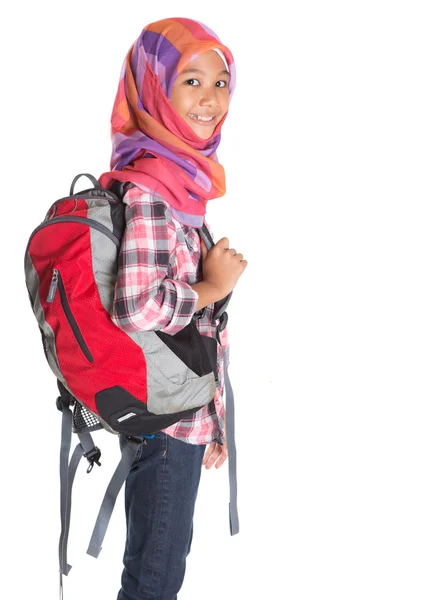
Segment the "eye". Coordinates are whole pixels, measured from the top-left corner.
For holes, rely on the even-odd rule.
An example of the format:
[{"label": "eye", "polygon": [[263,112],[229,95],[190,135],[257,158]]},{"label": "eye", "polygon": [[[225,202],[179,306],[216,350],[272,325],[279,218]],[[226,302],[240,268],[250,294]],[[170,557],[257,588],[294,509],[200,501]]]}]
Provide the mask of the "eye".
[{"label": "eye", "polygon": [[193,85],[189,82],[194,82],[194,81],[198,82],[198,80],[194,78],[192,78],[187,80],[186,79],[185,83],[191,85]]},{"label": "eye", "polygon": [[227,87],[228,83],[227,81],[223,80],[219,81],[218,80],[217,85],[218,83],[222,84],[220,83],[225,84],[217,87]]}]

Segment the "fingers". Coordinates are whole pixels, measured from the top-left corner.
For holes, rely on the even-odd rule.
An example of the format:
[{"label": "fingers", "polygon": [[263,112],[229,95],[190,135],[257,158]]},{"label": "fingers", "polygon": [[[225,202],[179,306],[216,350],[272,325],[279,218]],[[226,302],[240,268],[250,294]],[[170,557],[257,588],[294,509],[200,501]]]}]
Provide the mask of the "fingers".
[{"label": "fingers", "polygon": [[247,265],[247,261],[243,260],[243,254],[241,253],[237,253],[236,249],[234,248],[229,248],[229,238],[225,237],[219,240],[216,244],[217,248],[218,246],[222,249],[227,252],[228,252],[240,262],[245,269]]},{"label": "fingers", "polygon": [[220,468],[224,463],[227,459],[228,455],[228,448],[227,443],[226,441],[222,447],[221,445],[221,454],[216,463],[215,466],[216,469]]},{"label": "fingers", "polygon": [[207,469],[210,469],[213,465],[221,453],[220,445],[215,442],[212,442],[206,450],[203,462]]},{"label": "fingers", "polygon": [[204,466],[207,462],[207,461],[215,448],[216,444],[215,442],[213,443],[212,443],[208,446],[206,448],[202,463]]},{"label": "fingers", "polygon": [[202,464],[206,466],[206,469],[210,469],[215,463],[215,467],[218,468],[224,463],[228,456],[228,449],[226,443],[224,445],[214,442],[209,445],[210,446],[206,449]]},{"label": "fingers", "polygon": [[242,269],[242,272],[247,266],[248,262],[247,260],[243,260],[243,255],[242,253],[238,253],[233,249],[232,249],[229,251],[233,253],[233,259],[235,259],[239,264]]}]

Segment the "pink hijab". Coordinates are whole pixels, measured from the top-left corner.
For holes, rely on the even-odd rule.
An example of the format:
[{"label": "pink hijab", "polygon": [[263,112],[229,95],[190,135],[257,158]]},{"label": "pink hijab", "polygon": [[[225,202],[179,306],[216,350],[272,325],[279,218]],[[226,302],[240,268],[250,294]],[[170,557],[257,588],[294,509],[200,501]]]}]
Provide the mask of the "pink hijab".
[{"label": "pink hijab", "polygon": [[178,114],[169,101],[174,82],[185,66],[199,55],[210,50],[216,50],[226,63],[230,75],[229,86],[230,99],[234,90],[236,76],[233,56],[228,48],[222,44],[214,32],[200,22],[182,18],[173,18],[154,22],[146,27],[130,49],[125,59],[111,118],[113,147],[110,170],[99,177],[102,187],[109,187],[113,180],[131,181],[142,189],[159,195],[169,204],[174,215],[182,223],[198,227],[203,224],[207,201],[224,195],[226,189],[224,169],[218,161],[216,153],[221,137],[220,130],[228,112],[217,125],[211,137],[206,140],[201,139]]}]

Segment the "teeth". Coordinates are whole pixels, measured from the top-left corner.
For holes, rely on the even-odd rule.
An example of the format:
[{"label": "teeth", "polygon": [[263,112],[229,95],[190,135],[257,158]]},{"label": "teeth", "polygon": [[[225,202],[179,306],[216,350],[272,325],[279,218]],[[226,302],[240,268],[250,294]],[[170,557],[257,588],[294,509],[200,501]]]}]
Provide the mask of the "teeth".
[{"label": "teeth", "polygon": [[189,113],[189,116],[193,118],[197,118],[199,120],[205,121],[209,121],[213,120],[214,117],[205,117],[194,115],[196,114]]}]

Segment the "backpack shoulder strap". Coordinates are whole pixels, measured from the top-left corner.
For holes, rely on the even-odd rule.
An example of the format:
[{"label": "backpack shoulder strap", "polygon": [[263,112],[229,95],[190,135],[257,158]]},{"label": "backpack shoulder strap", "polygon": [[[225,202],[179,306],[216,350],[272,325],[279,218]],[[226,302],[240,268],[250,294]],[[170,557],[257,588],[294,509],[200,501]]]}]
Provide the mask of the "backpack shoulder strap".
[{"label": "backpack shoulder strap", "polygon": [[214,242],[209,230],[206,225],[207,224],[203,223],[202,227],[198,228],[199,233],[206,245],[209,251],[214,245],[216,243]]},{"label": "backpack shoulder strap", "polygon": [[125,195],[129,188],[134,187],[135,184],[131,183],[133,182],[123,182],[116,180],[115,179],[111,185],[110,184],[109,191],[110,191],[114,193],[119,199],[123,199],[124,195]]}]

